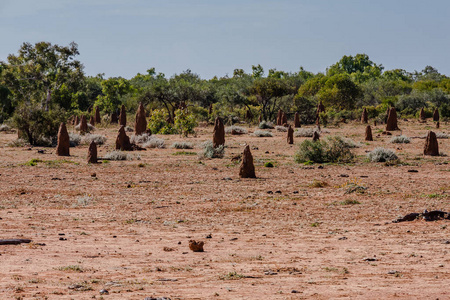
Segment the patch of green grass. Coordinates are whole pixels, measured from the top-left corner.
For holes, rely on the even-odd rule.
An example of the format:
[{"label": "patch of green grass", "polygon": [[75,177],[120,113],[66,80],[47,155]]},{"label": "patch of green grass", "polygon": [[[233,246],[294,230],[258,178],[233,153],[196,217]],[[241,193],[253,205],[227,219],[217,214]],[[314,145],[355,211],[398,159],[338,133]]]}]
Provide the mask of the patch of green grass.
[{"label": "patch of green grass", "polygon": [[35,166],[40,162],[44,162],[40,159],[36,159],[35,158],[31,159],[31,160],[27,162],[22,164],[22,165],[27,166]]},{"label": "patch of green grass", "polygon": [[318,227],[320,225],[319,222],[315,222],[310,225],[312,227]]},{"label": "patch of green grass", "polygon": [[448,197],[448,196],[444,194],[433,193],[431,194],[423,195],[421,196],[427,198],[432,199],[437,199],[444,198]]},{"label": "patch of green grass", "polygon": [[186,151],[178,151],[172,154],[172,155],[176,156],[183,155],[197,155],[197,153],[196,152]]},{"label": "patch of green grass", "polygon": [[271,162],[266,162],[264,165],[264,167],[271,168],[275,167],[273,166],[275,165]]}]

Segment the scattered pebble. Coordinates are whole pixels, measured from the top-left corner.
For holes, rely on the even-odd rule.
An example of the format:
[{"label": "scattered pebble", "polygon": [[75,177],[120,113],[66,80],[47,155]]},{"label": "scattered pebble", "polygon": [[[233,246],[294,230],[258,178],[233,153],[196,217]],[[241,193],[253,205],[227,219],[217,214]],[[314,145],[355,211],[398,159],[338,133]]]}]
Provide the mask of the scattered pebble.
[{"label": "scattered pebble", "polygon": [[263,274],[268,275],[276,275],[279,273],[271,271],[268,271]]},{"label": "scattered pebble", "polygon": [[367,257],[362,259],[364,260],[362,261],[378,261],[378,259],[374,257]]},{"label": "scattered pebble", "polygon": [[105,289],[103,289],[98,292],[102,295],[108,295],[109,293],[109,291]]}]

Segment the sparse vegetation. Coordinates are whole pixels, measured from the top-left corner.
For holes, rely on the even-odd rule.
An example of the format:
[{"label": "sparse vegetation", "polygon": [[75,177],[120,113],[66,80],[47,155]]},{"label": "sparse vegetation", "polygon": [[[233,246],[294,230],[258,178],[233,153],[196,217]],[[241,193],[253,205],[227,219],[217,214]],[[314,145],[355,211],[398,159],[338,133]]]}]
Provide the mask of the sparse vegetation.
[{"label": "sparse vegetation", "polygon": [[274,128],[274,124],[271,122],[263,121],[259,123],[258,127],[261,129],[272,129]]},{"label": "sparse vegetation", "polygon": [[301,128],[297,130],[295,130],[294,135],[296,137],[313,137],[314,132],[316,132],[320,133],[320,130],[317,128]]},{"label": "sparse vegetation", "polygon": [[237,135],[247,134],[248,132],[245,128],[238,126],[234,126],[234,125],[225,128],[225,132],[226,134]]},{"label": "sparse vegetation", "polygon": [[216,148],[213,147],[213,143],[211,141],[207,141],[207,142],[202,143],[201,148],[203,149],[199,156],[202,158],[223,158],[225,153],[225,147],[222,145]]},{"label": "sparse vegetation", "polygon": [[260,130],[256,130],[253,134],[254,136],[261,137],[273,137],[273,134],[271,132],[267,131]]},{"label": "sparse vegetation", "polygon": [[245,278],[245,275],[236,272],[235,270],[224,275],[219,276],[220,279],[223,280],[237,280]]},{"label": "sparse vegetation", "polygon": [[389,149],[387,149],[380,147],[378,147],[373,150],[367,154],[369,161],[374,162],[387,162],[397,160],[398,158],[394,151]]},{"label": "sparse vegetation", "polygon": [[332,162],[330,163],[348,162],[352,161],[354,157],[347,142],[338,136],[333,136],[335,137],[330,137],[325,140],[317,141],[306,140],[301,143],[298,150],[294,156],[294,160],[298,163],[311,162],[317,163],[321,163]]},{"label": "sparse vegetation", "polygon": [[180,141],[178,142],[174,142],[171,146],[171,148],[178,149],[192,149],[194,148],[192,143],[188,142]]},{"label": "sparse vegetation", "polygon": [[277,126],[275,127],[276,131],[281,132],[287,132],[288,128],[284,126]]},{"label": "sparse vegetation", "polygon": [[142,147],[145,148],[165,148],[165,140],[152,135],[153,136],[149,136],[146,142],[142,144]]},{"label": "sparse vegetation", "polygon": [[410,141],[412,140],[408,137],[404,135],[399,135],[401,136],[395,136],[391,138],[390,143],[402,143],[404,144],[412,142]]},{"label": "sparse vegetation", "polygon": [[132,160],[137,159],[135,160],[140,160],[140,158],[139,156],[135,156],[131,154],[127,153],[123,151],[118,150],[114,150],[105,154],[103,158],[105,160],[117,161]]}]

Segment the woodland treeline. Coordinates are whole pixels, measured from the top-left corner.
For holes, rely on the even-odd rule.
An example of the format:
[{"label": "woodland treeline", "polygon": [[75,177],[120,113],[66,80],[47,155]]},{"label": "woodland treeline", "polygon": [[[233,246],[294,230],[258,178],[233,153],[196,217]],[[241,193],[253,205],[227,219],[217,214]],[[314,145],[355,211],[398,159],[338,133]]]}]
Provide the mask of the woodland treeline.
[{"label": "woodland treeline", "polygon": [[344,56],[322,73],[312,73],[300,67],[298,72],[286,72],[274,69],[265,70],[261,65],[252,66],[252,73],[247,73],[242,69],[235,69],[232,75],[205,80],[190,70],[169,77],[151,67],[143,74],[139,73],[131,79],[119,77],[105,78],[103,74],[88,76],[84,73],[83,64],[76,58],[79,54],[77,43],[72,43],[67,46],[53,45],[47,42],[40,42],[35,44],[23,43],[17,53],[9,55],[6,60],[0,62],[0,122],[22,123],[29,119],[63,121],[75,114],[90,114],[93,107],[98,106],[105,116],[116,112],[123,103],[129,112],[135,112],[140,102],[144,104],[148,113],[157,111],[163,114],[169,122],[173,121],[178,108],[185,107],[200,121],[210,121],[219,115],[226,122],[237,122],[246,118],[256,123],[260,115],[262,120],[273,121],[279,109],[283,110],[291,120],[297,111],[304,125],[315,122],[317,105],[321,100],[327,109],[321,117],[325,123],[331,124],[340,120],[360,119],[362,109],[366,107],[370,118],[384,120],[388,106],[394,106],[402,118],[416,117],[422,107],[429,118],[437,107],[443,119],[450,118],[450,78],[428,65],[421,71],[409,72],[403,69],[385,70],[383,66],[374,62],[365,54]]}]

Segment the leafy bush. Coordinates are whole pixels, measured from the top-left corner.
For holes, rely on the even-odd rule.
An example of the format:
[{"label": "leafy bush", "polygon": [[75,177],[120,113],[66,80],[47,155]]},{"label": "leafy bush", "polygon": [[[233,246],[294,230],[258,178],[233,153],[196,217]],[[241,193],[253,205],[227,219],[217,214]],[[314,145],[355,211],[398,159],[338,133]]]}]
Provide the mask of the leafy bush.
[{"label": "leafy bush", "polygon": [[399,135],[401,136],[395,136],[391,138],[390,143],[410,143],[410,138],[404,135]]},{"label": "leafy bush", "polygon": [[274,128],[274,124],[271,122],[263,121],[259,123],[258,127],[261,129],[272,129]]},{"label": "leafy bush", "polygon": [[176,131],[186,137],[190,134],[195,134],[194,128],[198,125],[197,121],[195,116],[187,111],[187,109],[183,110],[180,109],[176,110],[175,115],[174,126]]},{"label": "leafy bush", "polygon": [[225,128],[225,132],[226,134],[237,135],[247,134],[248,132],[245,128],[233,125]]},{"label": "leafy bush", "polygon": [[273,134],[271,132],[267,131],[260,130],[256,130],[253,134],[254,136],[261,137],[273,137]]},{"label": "leafy bush", "polygon": [[295,154],[294,159],[297,163],[312,162],[318,163],[333,162],[333,163],[340,162],[348,162],[352,160],[354,156],[345,140],[338,136],[330,137],[325,140],[320,141],[316,141],[306,140],[300,144],[299,149]]},{"label": "leafy bush", "polygon": [[59,129],[60,123],[65,122],[66,118],[66,114],[64,110],[58,108],[48,111],[42,110],[36,105],[31,105],[21,104],[16,110],[12,118],[12,122],[15,128],[16,128],[22,133],[21,137],[26,138],[31,145],[46,146],[50,146],[54,143],[56,143],[56,137]]},{"label": "leafy bush", "polygon": [[275,129],[279,132],[287,132],[288,128],[284,126],[276,126]]},{"label": "leafy bush", "polygon": [[201,148],[204,150],[200,153],[200,157],[205,158],[223,158],[225,153],[225,149],[223,145],[220,146],[216,148],[213,147],[213,143],[211,141],[207,141],[207,142],[202,143]]},{"label": "leafy bush", "polygon": [[149,119],[148,126],[152,133],[159,134],[172,134],[176,133],[176,131],[173,127],[173,125],[168,122],[167,121],[169,116],[167,112],[163,110],[156,109],[154,110],[153,110],[151,115]]},{"label": "leafy bush", "polygon": [[368,159],[372,162],[385,162],[395,160],[399,159],[398,158],[394,151],[389,149],[386,149],[381,147],[377,147],[372,151],[367,154]]},{"label": "leafy bush", "polygon": [[171,148],[178,149],[193,149],[193,147],[192,143],[186,142],[174,142],[171,146]]},{"label": "leafy bush", "polygon": [[108,160],[118,161],[125,160],[131,160],[135,159],[140,160],[140,156],[136,156],[136,157],[133,155],[122,151],[116,150],[106,153],[105,155],[103,158],[103,159]]}]

